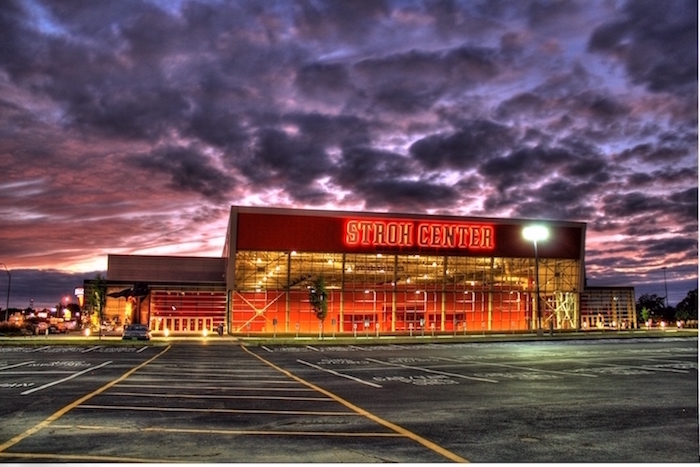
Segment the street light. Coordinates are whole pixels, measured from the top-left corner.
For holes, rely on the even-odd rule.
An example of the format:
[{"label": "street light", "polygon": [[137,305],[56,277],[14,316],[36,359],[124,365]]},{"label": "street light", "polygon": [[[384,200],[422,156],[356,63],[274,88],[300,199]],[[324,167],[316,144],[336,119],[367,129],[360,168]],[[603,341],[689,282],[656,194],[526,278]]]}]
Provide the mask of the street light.
[{"label": "street light", "polygon": [[664,276],[665,297],[665,307],[668,308],[668,294],[666,278],[666,271],[667,267],[662,267],[663,272]]},{"label": "street light", "polygon": [[547,227],[540,225],[533,225],[524,227],[522,234],[524,239],[533,242],[535,257],[535,273],[536,297],[535,308],[537,319],[537,332],[538,336],[542,336],[543,332],[541,320],[540,305],[539,265],[539,258],[537,245],[538,241],[543,241],[549,238],[549,231]]},{"label": "street light", "polygon": [[6,305],[5,318],[6,322],[9,318],[9,302],[10,292],[11,278],[11,274],[9,271],[7,267],[4,263],[0,263],[5,269],[5,271],[8,275],[7,297]]}]

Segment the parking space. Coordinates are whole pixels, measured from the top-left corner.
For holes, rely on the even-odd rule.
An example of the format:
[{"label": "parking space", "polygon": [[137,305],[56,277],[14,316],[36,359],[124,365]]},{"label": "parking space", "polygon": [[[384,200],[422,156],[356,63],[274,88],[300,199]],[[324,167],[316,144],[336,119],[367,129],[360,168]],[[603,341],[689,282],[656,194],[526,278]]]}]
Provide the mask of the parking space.
[{"label": "parking space", "polygon": [[0,348],[0,393],[4,398],[0,448],[2,461],[123,462],[427,462],[693,462],[698,460],[698,346],[696,337],[647,340],[393,345],[243,347],[230,343],[179,342],[169,346],[40,346],[29,349]]},{"label": "parking space", "polygon": [[[258,359],[253,355],[232,344],[211,346],[182,344],[169,348],[147,365],[137,368],[126,377],[112,380],[107,388],[72,406],[43,429],[23,438],[0,452],[4,459],[127,462],[169,462],[194,460],[201,462],[290,462],[373,462],[377,461],[406,462],[415,459],[430,462],[461,459],[427,442],[423,446],[405,432],[372,417]],[[98,348],[89,354],[100,354]]]},{"label": "parking space", "polygon": [[[529,381],[574,378],[589,378],[640,375],[648,375],[658,372],[686,374],[698,371],[697,345],[687,345],[689,339],[666,339],[663,345],[648,346],[649,342],[633,341],[597,344],[569,342],[564,344],[535,343],[475,344],[444,344],[369,346],[308,347],[264,347],[270,359],[290,362],[289,358],[279,357],[293,355],[296,363],[344,378],[367,383],[374,381],[387,382],[395,381],[421,385],[453,384],[461,380],[467,380],[494,383],[517,380]],[[402,373],[411,374],[403,378]],[[680,345],[671,346],[674,341]]]},{"label": "parking space", "polygon": [[420,434],[426,435],[445,448],[475,462],[601,462],[698,461],[698,339],[671,339],[654,340],[545,342],[474,344],[424,344],[420,345],[283,348],[268,347],[259,351],[262,356],[298,375],[362,405],[368,410]]}]

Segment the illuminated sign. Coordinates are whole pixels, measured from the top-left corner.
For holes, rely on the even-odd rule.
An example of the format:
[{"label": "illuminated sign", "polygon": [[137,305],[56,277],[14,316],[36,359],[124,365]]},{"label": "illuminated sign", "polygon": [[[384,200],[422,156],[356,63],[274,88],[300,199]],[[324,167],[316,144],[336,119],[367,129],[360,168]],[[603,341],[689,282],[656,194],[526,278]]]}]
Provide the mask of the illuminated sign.
[{"label": "illuminated sign", "polygon": [[463,223],[431,222],[367,220],[351,219],[346,222],[345,229],[345,244],[349,246],[406,247],[446,248],[457,249],[493,249],[496,245],[493,225]]}]

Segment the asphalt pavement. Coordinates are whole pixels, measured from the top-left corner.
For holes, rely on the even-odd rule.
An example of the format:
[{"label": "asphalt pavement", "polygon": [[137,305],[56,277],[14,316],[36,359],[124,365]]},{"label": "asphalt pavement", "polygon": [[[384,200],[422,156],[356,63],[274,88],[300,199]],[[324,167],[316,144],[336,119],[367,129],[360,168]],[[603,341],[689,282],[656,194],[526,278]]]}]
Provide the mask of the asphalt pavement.
[{"label": "asphalt pavement", "polygon": [[466,341],[444,337],[388,340],[312,340],[312,336],[249,340],[245,337],[156,339],[147,343],[108,338],[86,342],[76,337],[3,339],[0,346],[0,459],[4,462],[170,462],[363,463],[386,462],[415,463],[462,462],[698,462],[698,351],[697,330],[653,337],[649,334],[598,339],[574,337],[488,336],[492,341]]}]

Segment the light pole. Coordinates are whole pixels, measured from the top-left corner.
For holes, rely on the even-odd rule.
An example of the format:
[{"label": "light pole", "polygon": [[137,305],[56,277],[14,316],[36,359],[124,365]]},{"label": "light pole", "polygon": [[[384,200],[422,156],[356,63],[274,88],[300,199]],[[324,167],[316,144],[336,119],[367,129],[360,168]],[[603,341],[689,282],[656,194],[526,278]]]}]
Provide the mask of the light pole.
[{"label": "light pole", "polygon": [[665,297],[665,307],[668,308],[668,295],[666,277],[666,271],[667,267],[662,267],[663,272],[664,276]]},{"label": "light pole", "polygon": [[535,257],[535,279],[536,293],[535,308],[537,320],[537,335],[542,337],[543,333],[541,318],[540,305],[539,265],[538,246],[537,248],[538,241],[545,241],[549,236],[549,232],[548,228],[542,225],[533,225],[524,227],[522,234],[524,239],[533,242]]},{"label": "light pole", "polygon": [[11,278],[11,274],[7,267],[4,263],[0,263],[5,269],[5,273],[6,272],[8,276],[7,297],[6,303],[5,320],[6,322],[9,318],[9,300],[10,294]]}]

